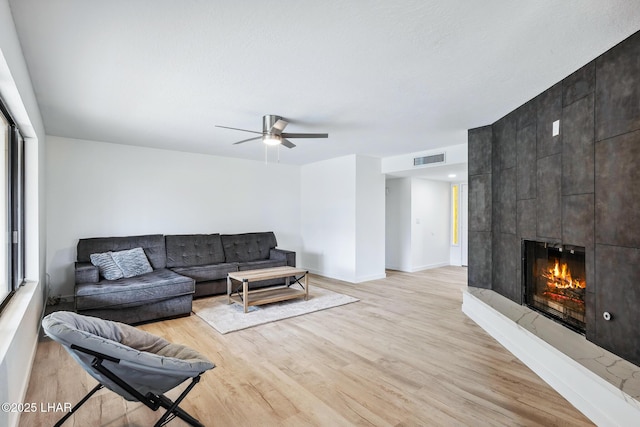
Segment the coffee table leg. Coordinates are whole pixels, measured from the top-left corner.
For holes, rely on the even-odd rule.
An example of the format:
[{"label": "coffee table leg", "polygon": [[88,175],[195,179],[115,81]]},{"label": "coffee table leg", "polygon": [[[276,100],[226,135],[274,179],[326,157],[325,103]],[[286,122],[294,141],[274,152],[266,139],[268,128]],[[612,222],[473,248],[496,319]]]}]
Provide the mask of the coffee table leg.
[{"label": "coffee table leg", "polygon": [[304,277],[305,289],[305,300],[308,300],[309,292],[309,291],[308,272],[306,272]]},{"label": "coffee table leg", "polygon": [[228,300],[227,298],[227,303],[230,304],[232,303],[231,299],[232,285],[230,277],[228,275],[227,280],[227,294]]},{"label": "coffee table leg", "polygon": [[249,281],[245,280],[243,282],[243,299],[244,313],[248,313],[248,282]]}]

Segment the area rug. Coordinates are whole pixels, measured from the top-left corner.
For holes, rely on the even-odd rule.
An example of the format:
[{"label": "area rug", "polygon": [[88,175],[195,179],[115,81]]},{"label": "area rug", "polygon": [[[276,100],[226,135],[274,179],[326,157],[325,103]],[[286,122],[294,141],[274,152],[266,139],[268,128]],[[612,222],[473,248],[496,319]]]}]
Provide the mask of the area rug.
[{"label": "area rug", "polygon": [[253,327],[259,325],[306,314],[351,303],[360,301],[356,298],[321,288],[311,286],[309,298],[306,302],[303,298],[256,306],[251,306],[248,313],[244,313],[242,305],[236,304],[227,304],[227,295],[217,297],[201,299],[193,301],[193,312],[222,334]]}]

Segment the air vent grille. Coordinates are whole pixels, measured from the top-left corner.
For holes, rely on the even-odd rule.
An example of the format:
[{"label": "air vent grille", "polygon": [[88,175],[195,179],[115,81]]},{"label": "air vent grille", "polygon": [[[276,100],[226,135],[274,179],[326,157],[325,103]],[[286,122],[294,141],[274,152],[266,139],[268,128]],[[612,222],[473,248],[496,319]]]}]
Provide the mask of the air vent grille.
[{"label": "air vent grille", "polygon": [[418,166],[437,163],[444,163],[445,161],[445,153],[439,153],[441,154],[429,155],[431,156],[418,157],[414,158],[414,166]]}]

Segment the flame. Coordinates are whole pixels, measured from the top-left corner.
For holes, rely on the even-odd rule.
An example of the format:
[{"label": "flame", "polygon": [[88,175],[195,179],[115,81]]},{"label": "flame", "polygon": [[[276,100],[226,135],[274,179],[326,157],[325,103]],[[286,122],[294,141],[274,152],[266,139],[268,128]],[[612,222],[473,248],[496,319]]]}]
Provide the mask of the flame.
[{"label": "flame", "polygon": [[566,263],[560,264],[558,259],[556,258],[554,266],[550,268],[541,275],[547,279],[547,286],[551,288],[566,289],[586,289],[586,281],[572,278],[571,273]]}]

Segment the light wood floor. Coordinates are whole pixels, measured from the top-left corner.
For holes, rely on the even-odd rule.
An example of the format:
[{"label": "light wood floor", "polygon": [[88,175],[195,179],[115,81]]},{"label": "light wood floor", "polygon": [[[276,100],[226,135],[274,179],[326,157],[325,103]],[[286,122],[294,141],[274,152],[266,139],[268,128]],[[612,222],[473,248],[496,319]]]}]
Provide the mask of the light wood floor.
[{"label": "light wood floor", "polygon": [[[389,271],[386,279],[354,285],[314,276],[311,284],[358,297],[360,302],[228,334],[221,335],[196,316],[143,325],[142,329],[197,349],[217,364],[215,369],[206,373],[181,406],[208,426],[345,426],[360,425],[391,426],[515,426],[592,425],[584,416],[461,312],[461,290],[466,284],[466,268],[446,267],[412,274]],[[39,344],[36,358],[25,402],[77,402],[96,383],[56,343],[48,341]],[[138,403],[128,402],[106,389],[93,396],[64,427],[111,426],[150,426],[161,416]],[[36,413],[22,415],[20,426],[28,427],[53,425],[60,413]],[[180,420],[173,420],[170,426],[186,425]],[[181,390],[173,390],[169,397],[175,397]]]}]

